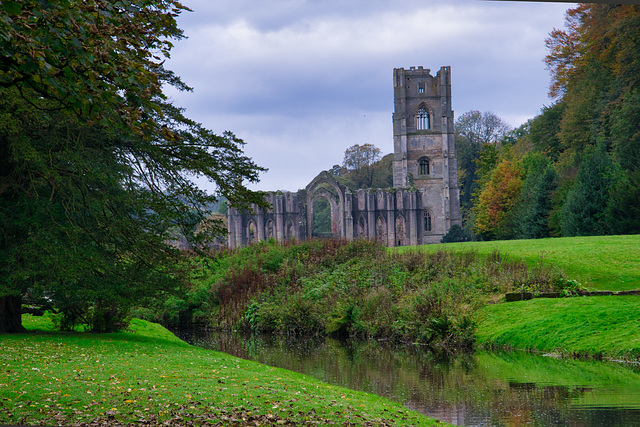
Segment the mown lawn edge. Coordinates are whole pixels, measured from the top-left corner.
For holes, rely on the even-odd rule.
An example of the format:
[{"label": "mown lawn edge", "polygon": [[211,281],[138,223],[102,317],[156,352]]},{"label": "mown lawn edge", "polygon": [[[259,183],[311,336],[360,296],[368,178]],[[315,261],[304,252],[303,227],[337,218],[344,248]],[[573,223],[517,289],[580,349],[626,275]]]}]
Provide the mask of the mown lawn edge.
[{"label": "mown lawn edge", "polygon": [[487,348],[506,348],[550,352],[571,355],[608,358],[635,361],[640,360],[640,323],[637,318],[640,313],[640,296],[597,296],[554,299],[539,299],[490,305],[481,309],[478,314],[476,336],[478,345]]}]

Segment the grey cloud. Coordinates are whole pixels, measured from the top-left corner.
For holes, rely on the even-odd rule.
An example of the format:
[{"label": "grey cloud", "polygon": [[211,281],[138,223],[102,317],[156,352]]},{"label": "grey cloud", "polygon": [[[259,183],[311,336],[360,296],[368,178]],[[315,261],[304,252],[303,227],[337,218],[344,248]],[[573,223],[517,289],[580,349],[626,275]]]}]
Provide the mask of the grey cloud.
[{"label": "grey cloud", "polygon": [[[184,2],[195,10],[181,18],[179,23],[190,39],[177,42],[168,66],[195,88],[194,94],[171,93],[177,104],[186,107],[189,115],[217,131],[231,129],[248,142],[246,149],[258,163],[270,168],[259,188],[297,189],[306,184],[304,180],[339,162],[346,146],[371,141],[386,152],[391,152],[391,114],[393,107],[392,68],[421,65],[435,72],[443,65],[452,65],[454,106],[457,115],[472,109],[494,112],[515,126],[537,113],[545,102],[549,78],[542,61],[545,54],[544,39],[551,30],[562,25],[564,11],[572,5],[510,2],[485,2],[473,0],[346,1],[334,0],[240,0],[230,1],[192,0]],[[305,165],[294,173],[292,168],[300,164]]]}]

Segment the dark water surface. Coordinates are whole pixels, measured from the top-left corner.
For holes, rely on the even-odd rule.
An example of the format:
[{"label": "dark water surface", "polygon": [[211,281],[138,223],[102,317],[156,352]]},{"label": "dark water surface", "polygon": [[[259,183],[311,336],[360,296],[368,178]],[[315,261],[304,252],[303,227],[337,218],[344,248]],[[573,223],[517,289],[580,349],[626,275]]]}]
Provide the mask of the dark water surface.
[{"label": "dark water surface", "polygon": [[449,356],[437,355],[415,346],[394,346],[374,341],[356,342],[341,342],[331,339],[297,339],[279,336],[241,337],[237,335],[212,333],[204,331],[183,331],[176,334],[194,345],[228,353],[238,357],[306,374],[328,383],[377,394],[402,403],[410,409],[460,426],[640,426],[640,366],[610,362],[565,359],[515,352]]}]

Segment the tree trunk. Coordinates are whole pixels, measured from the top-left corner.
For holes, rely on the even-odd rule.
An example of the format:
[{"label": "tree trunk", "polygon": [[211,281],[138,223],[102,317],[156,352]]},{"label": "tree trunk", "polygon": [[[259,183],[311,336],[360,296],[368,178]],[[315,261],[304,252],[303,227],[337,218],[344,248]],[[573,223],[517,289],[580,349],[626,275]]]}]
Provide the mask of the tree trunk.
[{"label": "tree trunk", "polygon": [[25,332],[26,330],[22,325],[21,319],[22,297],[21,295],[6,295],[0,297],[0,333],[10,333]]}]

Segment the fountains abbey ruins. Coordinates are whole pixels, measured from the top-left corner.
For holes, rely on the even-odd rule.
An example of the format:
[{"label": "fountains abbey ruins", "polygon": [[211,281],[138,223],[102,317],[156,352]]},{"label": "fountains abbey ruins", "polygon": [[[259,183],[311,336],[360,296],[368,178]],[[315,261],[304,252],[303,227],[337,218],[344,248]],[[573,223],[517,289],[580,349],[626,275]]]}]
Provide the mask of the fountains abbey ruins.
[{"label": "fountains abbey ruins", "polygon": [[433,77],[428,69],[416,67],[394,69],[394,100],[393,129],[394,137],[393,188],[381,189],[360,189],[353,191],[337,182],[328,172],[322,172],[303,189],[296,192],[272,192],[265,195],[272,208],[265,210],[255,207],[243,213],[230,206],[228,213],[229,246],[233,248],[241,247],[256,241],[272,238],[281,241],[293,239],[300,241],[312,236],[314,212],[314,203],[322,198],[329,202],[331,214],[331,235],[350,240],[360,238],[377,239],[387,246],[399,246],[438,243],[452,225],[461,223],[454,137],[454,120],[451,99],[451,67],[443,66]]}]

